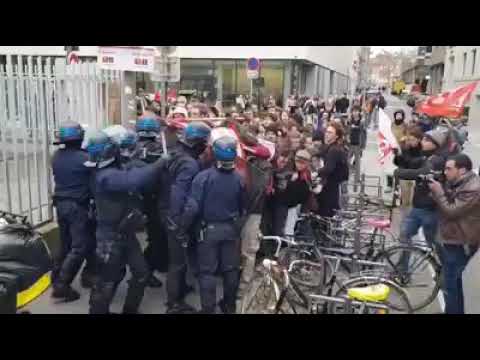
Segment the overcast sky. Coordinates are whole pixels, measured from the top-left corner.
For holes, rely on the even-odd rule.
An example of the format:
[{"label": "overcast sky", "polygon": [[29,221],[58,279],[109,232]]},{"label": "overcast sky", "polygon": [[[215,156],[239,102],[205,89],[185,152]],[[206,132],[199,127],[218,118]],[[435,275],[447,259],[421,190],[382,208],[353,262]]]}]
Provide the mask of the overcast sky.
[{"label": "overcast sky", "polygon": [[403,48],[408,49],[415,49],[419,46],[371,46],[371,48],[373,55],[375,55],[379,53],[383,50],[389,51],[390,52],[399,51]]}]

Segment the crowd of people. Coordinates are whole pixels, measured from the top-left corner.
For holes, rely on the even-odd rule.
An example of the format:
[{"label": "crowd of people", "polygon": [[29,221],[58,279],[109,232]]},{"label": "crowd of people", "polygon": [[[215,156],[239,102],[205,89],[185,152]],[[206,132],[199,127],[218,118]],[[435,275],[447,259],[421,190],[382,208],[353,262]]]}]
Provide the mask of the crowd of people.
[{"label": "crowd of people", "polygon": [[[86,137],[80,125],[73,122],[62,124],[58,134],[58,144],[63,146],[56,153],[52,162],[55,185],[54,205],[57,211],[62,247],[53,272],[53,297],[62,301],[76,301],[80,295],[71,285],[86,259],[81,278],[82,287],[91,288],[89,313],[109,313],[112,300],[129,267],[131,275],[123,309],[123,313],[139,313],[145,287],[164,286],[154,272],[167,273],[167,313],[215,313],[218,305],[223,313],[236,313],[236,303],[252,280],[262,247],[258,235],[292,235],[296,217],[300,212],[313,212],[324,217],[332,217],[340,207],[340,192],[352,169],[360,160],[366,144],[368,121],[363,116],[387,104],[379,93],[373,103],[360,97],[349,99],[345,94],[338,98],[301,97],[290,96],[282,109],[271,96],[259,109],[248,97],[241,98],[234,107],[223,109],[220,104],[209,106],[197,99],[180,96],[170,104],[168,116],[161,118],[158,104],[145,104],[133,129],[113,126]],[[394,114],[393,132],[402,148],[396,150],[395,163],[399,168],[391,179],[401,179],[402,196],[405,200],[414,187],[413,208],[402,224],[402,239],[407,242],[422,226],[428,242],[434,246],[438,219],[444,216],[455,222],[459,203],[450,201],[434,182],[417,184],[419,175],[443,171],[446,162],[447,179],[454,180],[454,192],[459,191],[458,180],[469,178],[467,190],[480,191],[465,155],[447,160],[453,149],[446,152],[447,136],[439,130],[424,131],[415,123],[405,124],[405,113],[399,111]],[[458,296],[458,264],[450,266],[448,254],[443,256],[449,296]],[[471,241],[470,257],[474,248],[472,232],[454,224],[440,230],[457,241]],[[201,309],[196,309],[185,301],[186,296],[197,288],[200,294]],[[478,215],[471,214],[473,207],[466,207],[461,213],[469,215],[459,221],[470,226]],[[148,246],[143,251],[135,234],[145,227]],[[223,299],[216,297],[216,278],[223,277]],[[187,271],[193,275],[194,283],[187,275]],[[446,254],[444,246],[438,253]]]}]

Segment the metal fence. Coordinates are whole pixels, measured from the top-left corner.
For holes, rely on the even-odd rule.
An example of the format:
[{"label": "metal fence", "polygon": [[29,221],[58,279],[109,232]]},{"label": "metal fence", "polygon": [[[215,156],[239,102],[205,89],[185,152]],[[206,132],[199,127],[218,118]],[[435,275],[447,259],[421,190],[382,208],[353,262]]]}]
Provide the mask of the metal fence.
[{"label": "metal fence", "polygon": [[19,214],[27,215],[32,224],[37,225],[50,221],[54,217],[51,198],[53,187],[53,181],[50,164],[50,159],[55,149],[52,145],[53,135],[59,123],[68,120],[75,120],[91,128],[101,128],[109,124],[112,96],[108,93],[114,90],[120,95],[121,76],[119,72],[100,70],[94,62],[67,66],[64,59],[57,59],[37,57],[14,56],[8,55],[6,65],[0,65],[0,209]]}]

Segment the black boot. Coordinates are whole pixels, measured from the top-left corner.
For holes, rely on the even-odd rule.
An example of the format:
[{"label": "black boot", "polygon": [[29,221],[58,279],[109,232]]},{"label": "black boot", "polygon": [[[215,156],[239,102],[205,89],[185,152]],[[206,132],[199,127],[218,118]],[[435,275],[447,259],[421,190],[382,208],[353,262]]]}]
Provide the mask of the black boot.
[{"label": "black boot", "polygon": [[161,288],[163,285],[162,281],[160,280],[152,274],[151,274],[148,280],[147,285],[148,287],[153,288]]},{"label": "black boot", "polygon": [[146,280],[142,281],[132,278],[129,283],[129,285],[124,305],[122,313],[125,314],[137,314],[139,308],[144,296],[144,292],[146,284]]},{"label": "black boot", "polygon": [[167,309],[166,313],[169,314],[192,314],[197,313],[197,310],[193,307],[183,301],[173,304],[167,304]]},{"label": "black boot", "polygon": [[220,308],[223,314],[235,314],[236,312],[236,305],[227,305],[224,301],[223,299],[219,301],[218,305]]},{"label": "black boot", "polygon": [[98,281],[92,289],[89,303],[90,307],[89,312],[91,314],[110,314],[109,310],[110,304],[112,300],[116,290],[118,284],[111,282],[106,282]]},{"label": "black boot", "polygon": [[66,286],[58,285],[56,287],[55,285],[51,296],[55,299],[60,300],[60,302],[64,302],[67,303],[75,301],[79,299],[80,298],[80,294],[70,286]]},{"label": "black boot", "polygon": [[82,273],[81,276],[81,284],[82,288],[86,289],[90,289],[93,288],[96,279],[95,275],[88,273]]}]

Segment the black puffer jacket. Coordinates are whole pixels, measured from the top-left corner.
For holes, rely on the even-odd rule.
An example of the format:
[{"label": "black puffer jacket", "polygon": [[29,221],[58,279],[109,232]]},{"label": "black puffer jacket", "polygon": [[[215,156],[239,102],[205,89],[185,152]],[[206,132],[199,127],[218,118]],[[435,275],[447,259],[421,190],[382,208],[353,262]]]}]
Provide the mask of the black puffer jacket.
[{"label": "black puffer jacket", "polygon": [[394,164],[400,168],[405,168],[416,169],[420,168],[423,164],[424,160],[424,155],[422,154],[421,145],[413,148],[403,149],[401,154],[396,154],[393,160]]},{"label": "black puffer jacket", "polygon": [[417,180],[413,197],[413,207],[417,208],[434,210],[436,206],[434,201],[431,196],[429,187],[425,182],[417,181],[419,175],[425,175],[434,171],[443,174],[445,164],[447,156],[446,151],[439,149],[433,153],[426,153],[424,152],[422,157],[403,158],[405,168],[399,168],[395,171],[394,175],[402,180]]}]

